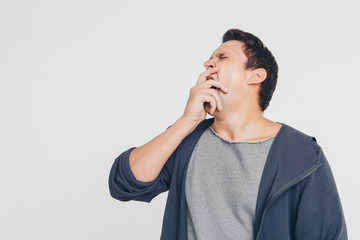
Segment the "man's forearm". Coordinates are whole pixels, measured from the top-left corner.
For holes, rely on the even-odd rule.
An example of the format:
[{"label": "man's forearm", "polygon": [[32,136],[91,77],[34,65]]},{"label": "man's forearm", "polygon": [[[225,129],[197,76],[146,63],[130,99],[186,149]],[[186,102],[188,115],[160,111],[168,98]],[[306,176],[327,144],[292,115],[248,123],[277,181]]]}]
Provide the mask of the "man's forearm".
[{"label": "man's forearm", "polygon": [[129,164],[132,172],[137,180],[144,182],[149,182],[155,179],[159,174],[166,162],[184,138],[195,129],[195,126],[184,119],[180,117],[175,123],[162,133],[150,141],[140,147],[134,149],[130,152],[129,159]]}]

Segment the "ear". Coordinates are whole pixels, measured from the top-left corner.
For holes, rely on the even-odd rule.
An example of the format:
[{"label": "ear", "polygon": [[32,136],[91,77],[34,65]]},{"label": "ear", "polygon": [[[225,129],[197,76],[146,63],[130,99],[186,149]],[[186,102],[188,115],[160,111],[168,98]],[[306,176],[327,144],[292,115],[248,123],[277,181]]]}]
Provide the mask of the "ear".
[{"label": "ear", "polygon": [[251,74],[251,78],[248,80],[248,84],[259,84],[266,79],[267,75],[267,73],[265,69],[263,68],[260,68],[253,70]]}]

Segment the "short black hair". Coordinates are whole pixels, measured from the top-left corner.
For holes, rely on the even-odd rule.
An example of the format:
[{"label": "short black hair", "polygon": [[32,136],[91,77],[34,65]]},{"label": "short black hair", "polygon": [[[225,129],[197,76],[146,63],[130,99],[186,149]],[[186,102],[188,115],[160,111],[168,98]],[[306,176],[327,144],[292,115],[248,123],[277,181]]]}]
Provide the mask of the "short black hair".
[{"label": "short black hair", "polygon": [[265,80],[260,84],[259,93],[259,103],[262,113],[268,107],[274,91],[276,87],[278,75],[278,65],[273,55],[267,47],[263,43],[259,38],[252,34],[241,30],[232,28],[226,31],[222,38],[222,43],[232,40],[236,40],[240,41],[244,43],[243,49],[244,53],[248,59],[247,63],[245,65],[245,69],[252,69],[263,68],[267,71],[267,76]]}]

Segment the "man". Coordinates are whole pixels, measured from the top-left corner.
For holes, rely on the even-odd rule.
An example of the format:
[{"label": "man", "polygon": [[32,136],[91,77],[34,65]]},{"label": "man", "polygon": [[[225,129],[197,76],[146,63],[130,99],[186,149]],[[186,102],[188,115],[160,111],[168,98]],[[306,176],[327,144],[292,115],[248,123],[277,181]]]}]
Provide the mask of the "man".
[{"label": "man", "polygon": [[[286,124],[272,121],[263,117],[262,113],[268,106],[277,83],[278,66],[272,54],[257,36],[237,29],[230,29],[223,35],[223,42],[204,64],[206,71],[201,73],[195,86],[191,88],[189,98],[183,115],[165,131],[141,147],[133,147],[125,151],[117,157],[111,169],[109,180],[110,196],[122,201],[132,200],[149,202],[160,193],[169,190],[164,216],[161,239],[309,239],[347,239],[347,232],[342,207],[333,176],[328,162],[316,139]],[[214,117],[210,119],[205,119],[207,114]]]}]

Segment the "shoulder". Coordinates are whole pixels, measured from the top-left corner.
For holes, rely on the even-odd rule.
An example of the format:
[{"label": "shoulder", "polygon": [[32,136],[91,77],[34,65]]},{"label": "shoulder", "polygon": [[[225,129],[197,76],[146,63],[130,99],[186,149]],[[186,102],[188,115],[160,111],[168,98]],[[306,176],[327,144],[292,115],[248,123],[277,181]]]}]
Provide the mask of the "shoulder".
[{"label": "shoulder", "polygon": [[304,131],[287,124],[278,122],[284,126],[279,130],[283,130],[283,135],[284,141],[288,142],[289,145],[297,149],[305,149],[311,151],[316,152],[319,150],[320,146],[317,141],[315,136],[312,135],[304,132]]},{"label": "shoulder", "polygon": [[274,151],[285,159],[285,161],[291,162],[295,166],[301,169],[306,167],[311,166],[319,159],[319,155],[321,151],[321,148],[316,139],[314,135],[308,134],[301,130],[287,124],[278,122],[283,125],[280,130],[273,143],[274,145]]}]

